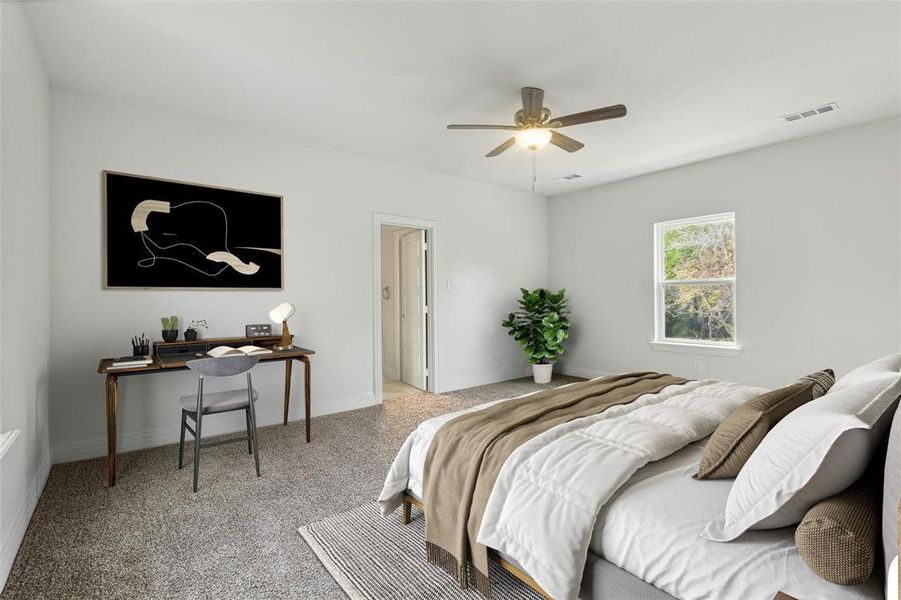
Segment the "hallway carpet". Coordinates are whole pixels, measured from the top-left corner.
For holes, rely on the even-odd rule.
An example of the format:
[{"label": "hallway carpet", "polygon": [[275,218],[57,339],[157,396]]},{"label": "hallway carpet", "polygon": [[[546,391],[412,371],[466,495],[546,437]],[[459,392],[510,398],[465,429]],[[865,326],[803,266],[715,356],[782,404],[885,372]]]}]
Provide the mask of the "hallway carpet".
[{"label": "hallway carpet", "polygon": [[[54,466],[8,579],[1,599],[78,598],[206,598],[229,599],[264,598],[345,598],[344,594],[298,533],[298,527],[373,501],[380,491],[387,469],[406,436],[424,419],[491,400],[511,397],[546,387],[524,379],[437,395],[425,394],[389,399],[382,405],[312,419],[313,443],[303,443],[303,421],[259,429],[263,476],[257,479],[245,445],[231,444],[203,450],[199,493],[191,494],[191,467],[178,472],[176,444],[120,455],[118,486],[107,489],[105,458]],[[558,376],[552,385],[567,384],[578,379]]]}]

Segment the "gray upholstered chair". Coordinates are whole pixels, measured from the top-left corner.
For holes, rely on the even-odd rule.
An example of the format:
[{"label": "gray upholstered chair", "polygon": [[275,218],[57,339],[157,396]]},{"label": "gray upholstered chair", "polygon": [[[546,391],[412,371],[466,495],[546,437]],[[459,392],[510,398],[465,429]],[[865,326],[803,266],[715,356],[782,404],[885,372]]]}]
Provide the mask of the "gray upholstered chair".
[{"label": "gray upholstered chair", "polygon": [[[183,469],[185,431],[189,431],[195,439],[194,456],[193,491],[197,493],[201,448],[214,446],[235,442],[247,441],[249,454],[253,454],[255,460],[257,477],[261,476],[256,430],[255,403],[259,394],[253,389],[250,371],[259,361],[259,356],[241,356],[197,359],[187,362],[187,367],[199,374],[197,394],[179,398],[182,410],[179,456],[179,469]],[[230,438],[203,444],[201,438],[203,416],[236,411],[244,409],[248,435],[235,438]],[[237,375],[246,372],[247,388],[204,394],[203,389],[204,377],[225,377]],[[188,416],[194,420],[196,430],[191,428],[187,421]]]}]

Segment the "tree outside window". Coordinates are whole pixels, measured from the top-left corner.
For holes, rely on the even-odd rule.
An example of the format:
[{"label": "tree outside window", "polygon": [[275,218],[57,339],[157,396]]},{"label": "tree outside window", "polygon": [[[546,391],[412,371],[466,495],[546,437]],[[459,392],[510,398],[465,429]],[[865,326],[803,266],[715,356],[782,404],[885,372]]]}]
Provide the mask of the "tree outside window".
[{"label": "tree outside window", "polygon": [[657,257],[655,270],[657,317],[657,341],[678,341],[722,345],[734,345],[736,340],[735,295],[736,270],[735,265],[735,221],[733,213],[655,224]]}]

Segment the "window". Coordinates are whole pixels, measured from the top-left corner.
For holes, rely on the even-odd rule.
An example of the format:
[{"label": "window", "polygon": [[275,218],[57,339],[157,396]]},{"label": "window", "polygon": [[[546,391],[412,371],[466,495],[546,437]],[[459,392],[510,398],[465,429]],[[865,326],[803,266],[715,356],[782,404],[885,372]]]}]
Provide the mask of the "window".
[{"label": "window", "polygon": [[701,348],[717,353],[717,349],[728,349],[737,354],[735,297],[736,280],[735,257],[735,225],[734,212],[655,224],[655,295],[656,323],[655,348],[680,350],[679,346]]}]

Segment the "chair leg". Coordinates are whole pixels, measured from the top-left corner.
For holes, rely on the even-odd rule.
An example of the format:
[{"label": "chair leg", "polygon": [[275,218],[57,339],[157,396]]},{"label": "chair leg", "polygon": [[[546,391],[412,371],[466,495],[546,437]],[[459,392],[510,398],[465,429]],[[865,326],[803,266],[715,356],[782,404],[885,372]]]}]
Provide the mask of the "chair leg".
[{"label": "chair leg", "polygon": [[248,454],[253,454],[252,436],[250,411],[249,406],[245,409],[245,413],[247,430]]},{"label": "chair leg", "polygon": [[185,441],[186,419],[187,415],[186,411],[182,410],[179,451],[178,468],[180,471],[183,467],[184,447]]},{"label": "chair leg", "polygon": [[248,405],[252,431],[251,437],[257,477],[261,477],[260,463],[257,436],[257,425],[254,404],[252,400],[251,400]]},{"label": "chair leg", "polygon": [[198,489],[199,467],[200,461],[202,418],[202,411],[198,411],[195,420],[196,433],[195,437],[194,454],[193,493],[196,493]]}]

